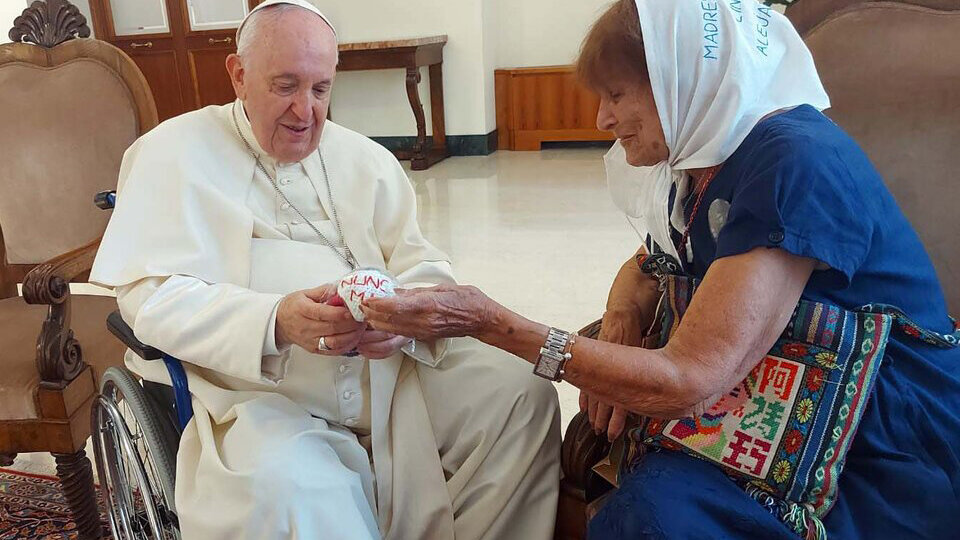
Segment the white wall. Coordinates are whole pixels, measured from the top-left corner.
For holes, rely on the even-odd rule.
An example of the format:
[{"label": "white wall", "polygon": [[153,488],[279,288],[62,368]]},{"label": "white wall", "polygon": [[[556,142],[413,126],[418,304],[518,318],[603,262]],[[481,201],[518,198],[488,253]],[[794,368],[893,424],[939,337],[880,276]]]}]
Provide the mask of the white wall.
[{"label": "white wall", "polygon": [[[409,0],[402,2],[379,0],[311,0],[333,21],[342,42],[387,40],[447,33],[449,40],[444,50],[445,113],[446,132],[450,135],[459,135],[487,133],[495,129],[495,114],[486,110],[493,90],[492,75],[487,76],[484,61],[483,3],[490,0]],[[407,100],[404,70],[392,70],[380,72],[340,72],[334,88],[332,115],[335,121],[370,136],[415,135],[415,122]],[[422,68],[421,95],[429,125],[430,112],[427,69]]]},{"label": "white wall", "polygon": [[7,43],[10,41],[8,37],[8,31],[12,28],[14,19],[20,15],[26,6],[24,0],[0,0],[0,43]]},{"label": "white wall", "polygon": [[[493,73],[496,68],[536,66],[573,63],[588,28],[612,0],[408,0],[401,2],[382,0],[310,0],[332,19],[343,42],[378,40],[446,33],[450,39],[444,51],[444,88],[447,133],[451,135],[475,135],[487,133],[497,128]],[[335,121],[370,136],[416,135],[416,126],[406,96],[403,71],[340,73],[333,94],[333,117]],[[429,122],[430,112],[425,68],[420,92]]]},{"label": "white wall", "polygon": [[483,49],[483,68],[484,80],[483,87],[485,94],[484,104],[486,113],[488,132],[496,128],[495,79],[495,71],[497,67],[498,44],[496,38],[496,34],[499,21],[500,10],[499,0],[483,0],[482,19],[484,40]]},{"label": "white wall", "polygon": [[570,64],[575,61],[581,43],[589,28],[605,9],[612,4],[612,0],[487,0],[499,4],[495,38],[497,45],[497,68],[506,68]]},{"label": "white wall", "polygon": [[[311,0],[334,20],[343,42],[377,40],[446,33],[450,38],[444,53],[445,110],[447,133],[452,135],[485,134],[495,129],[494,69],[498,68],[564,64],[573,63],[586,31],[612,0],[408,0],[401,2],[386,0]],[[417,129],[405,95],[404,74],[400,70],[387,72],[341,73],[334,90],[333,107],[334,120],[370,136],[414,135]],[[425,69],[421,92],[429,124],[428,94]]]}]

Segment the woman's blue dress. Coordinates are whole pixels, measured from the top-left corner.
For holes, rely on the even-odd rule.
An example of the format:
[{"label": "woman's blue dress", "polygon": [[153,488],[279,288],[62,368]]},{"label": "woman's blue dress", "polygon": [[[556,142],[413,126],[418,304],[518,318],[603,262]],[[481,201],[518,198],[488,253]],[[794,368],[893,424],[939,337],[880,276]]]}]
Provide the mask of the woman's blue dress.
[{"label": "woman's blue dress", "polygon": [[[803,106],[762,121],[755,127],[709,185],[690,231],[695,260],[685,270],[701,279],[713,261],[761,247],[776,248],[824,262],[830,269],[815,271],[803,293],[805,299],[855,309],[871,302],[897,306],[921,326],[947,335],[953,331],[938,278],[926,251],[879,175],[857,144],[829,119],[812,107]],[[823,521],[830,539],[960,539],[960,349],[939,349],[894,330],[876,384],[839,481],[839,499]],[[589,538],[596,540],[654,538],[687,539],[737,538],[768,539],[797,537],[713,465],[678,453],[663,451],[649,454],[589,525]],[[683,201],[689,217],[693,202]]]}]

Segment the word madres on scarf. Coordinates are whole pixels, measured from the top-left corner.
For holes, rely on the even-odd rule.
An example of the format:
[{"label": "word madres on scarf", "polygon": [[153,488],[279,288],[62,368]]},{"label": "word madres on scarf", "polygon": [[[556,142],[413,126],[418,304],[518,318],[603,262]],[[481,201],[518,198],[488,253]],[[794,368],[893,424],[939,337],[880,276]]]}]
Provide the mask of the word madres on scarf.
[{"label": "word madres on scarf", "polygon": [[716,52],[719,47],[719,25],[717,24],[719,15],[719,7],[717,2],[704,0],[701,4],[702,15],[704,23],[703,27],[704,41],[704,48],[705,52],[703,58],[706,59],[717,60]]}]

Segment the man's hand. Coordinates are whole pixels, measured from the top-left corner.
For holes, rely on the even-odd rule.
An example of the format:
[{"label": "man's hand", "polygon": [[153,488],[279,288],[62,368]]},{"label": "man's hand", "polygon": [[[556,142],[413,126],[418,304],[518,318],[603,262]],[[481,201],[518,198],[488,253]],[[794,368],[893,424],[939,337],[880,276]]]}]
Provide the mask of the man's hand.
[{"label": "man's hand", "polygon": [[[611,287],[600,333],[598,339],[602,341],[635,347],[642,346],[644,332],[651,325],[657,300],[660,294],[656,280],[641,271],[634,257],[630,257],[622,266]],[[591,424],[598,435],[605,433],[611,442],[620,436],[625,426],[628,413],[625,409],[604,403],[581,391],[580,398],[580,409],[587,412]]]},{"label": "man's hand", "polygon": [[[331,306],[325,303],[336,294],[336,285],[329,284],[313,289],[299,291],[289,294],[281,301],[277,313],[275,332],[277,347],[281,348],[294,343],[309,352],[329,356],[341,356],[358,347],[366,328],[365,324],[354,320],[347,308]],[[318,346],[321,336],[330,350],[320,350]]]}]

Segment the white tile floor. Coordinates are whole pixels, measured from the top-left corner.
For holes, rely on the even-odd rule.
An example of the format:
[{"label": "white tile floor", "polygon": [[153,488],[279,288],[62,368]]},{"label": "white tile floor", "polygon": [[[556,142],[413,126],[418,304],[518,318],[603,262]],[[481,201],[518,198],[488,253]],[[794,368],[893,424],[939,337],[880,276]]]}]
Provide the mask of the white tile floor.
[{"label": "white tile floor", "polygon": [[[603,149],[565,149],[536,152],[498,152],[488,157],[452,158],[426,171],[409,173],[418,195],[420,222],[426,237],[452,257],[457,277],[462,283],[476,285],[494,299],[522,315],[542,323],[574,331],[601,316],[609,287],[620,265],[635,251],[639,240],[607,194],[602,162]],[[565,382],[559,388],[564,426],[577,411],[578,392]]]},{"label": "white tile floor", "polygon": [[[451,158],[423,172],[409,172],[418,196],[420,220],[425,236],[452,257],[457,276],[461,283],[476,285],[497,301],[527,317],[546,324],[574,331],[601,316],[610,283],[619,267],[636,249],[638,238],[609,199],[605,185],[601,149],[563,149],[538,152],[498,152],[490,156]],[[14,467],[32,472],[53,474],[53,460],[45,454],[26,454],[19,456]],[[576,412],[578,392],[564,382],[558,386],[564,427]]]}]

